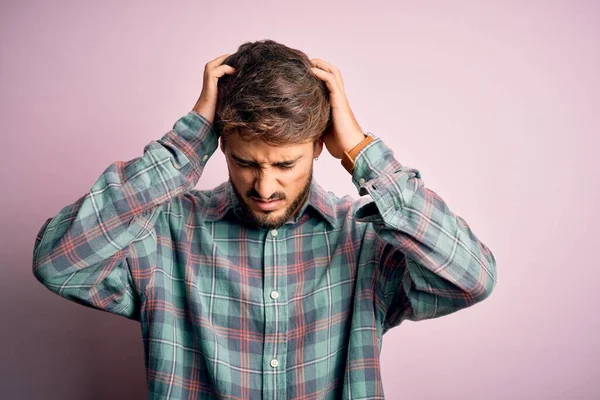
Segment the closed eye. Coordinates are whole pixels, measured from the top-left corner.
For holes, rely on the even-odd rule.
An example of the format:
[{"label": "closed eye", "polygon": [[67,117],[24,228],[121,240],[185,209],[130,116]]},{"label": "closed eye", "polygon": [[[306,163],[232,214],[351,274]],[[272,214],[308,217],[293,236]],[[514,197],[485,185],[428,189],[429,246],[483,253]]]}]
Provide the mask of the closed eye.
[{"label": "closed eye", "polygon": [[295,165],[279,165],[277,166],[283,169],[288,170],[289,170],[293,169]]},{"label": "closed eye", "polygon": [[[252,168],[258,168],[258,166],[236,162],[237,165],[241,168],[247,169]],[[292,165],[278,164],[277,167],[286,170],[290,170],[294,168],[295,166],[296,165]]]},{"label": "closed eye", "polygon": [[236,164],[241,168],[250,168],[253,167],[247,164],[244,164],[237,162]]}]

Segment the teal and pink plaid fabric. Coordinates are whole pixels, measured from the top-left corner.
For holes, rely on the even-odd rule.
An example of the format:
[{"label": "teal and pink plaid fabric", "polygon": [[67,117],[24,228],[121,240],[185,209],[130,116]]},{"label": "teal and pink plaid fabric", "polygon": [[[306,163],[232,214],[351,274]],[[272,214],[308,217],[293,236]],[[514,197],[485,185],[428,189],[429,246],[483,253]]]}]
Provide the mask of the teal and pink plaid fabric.
[{"label": "teal and pink plaid fabric", "polygon": [[146,146],[142,156],[126,162],[116,161],[101,174],[89,192],[45,222],[36,237],[33,255],[33,275],[49,290],[71,301],[141,322],[149,399],[384,399],[379,356],[382,349],[382,334],[406,320],[414,321],[442,317],[488,298],[496,283],[496,263],[493,254],[435,192],[425,187],[419,171],[401,164],[378,136],[357,157],[352,179],[360,196],[358,201],[349,196],[339,198],[324,189],[313,179],[310,195],[298,216],[277,230],[250,229],[239,222],[236,199],[228,181],[211,190],[194,190],[206,163],[218,147],[218,137],[205,117],[192,111],[175,122],[172,130]]}]

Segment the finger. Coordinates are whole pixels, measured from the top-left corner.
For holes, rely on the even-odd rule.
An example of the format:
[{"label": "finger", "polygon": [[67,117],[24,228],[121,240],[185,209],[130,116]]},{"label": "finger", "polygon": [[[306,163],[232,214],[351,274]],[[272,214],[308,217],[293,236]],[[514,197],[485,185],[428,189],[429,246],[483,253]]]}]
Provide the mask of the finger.
[{"label": "finger", "polygon": [[232,55],[230,53],[226,53],[210,61],[205,65],[208,67],[212,67],[210,68],[220,65],[228,56]]},{"label": "finger", "polygon": [[233,74],[236,70],[235,68],[226,64],[223,64],[216,67],[207,70],[207,78],[210,80],[217,80],[226,74]]},{"label": "finger", "polygon": [[325,82],[327,87],[332,95],[336,95],[340,91],[339,86],[335,75],[331,73],[316,67],[311,68],[311,69],[315,75]]},{"label": "finger", "polygon": [[343,91],[344,87],[343,80],[341,74],[341,73],[338,68],[331,64],[321,59],[317,58],[314,58],[310,60],[313,65],[326,71],[332,73],[335,77],[338,83],[339,86]]}]

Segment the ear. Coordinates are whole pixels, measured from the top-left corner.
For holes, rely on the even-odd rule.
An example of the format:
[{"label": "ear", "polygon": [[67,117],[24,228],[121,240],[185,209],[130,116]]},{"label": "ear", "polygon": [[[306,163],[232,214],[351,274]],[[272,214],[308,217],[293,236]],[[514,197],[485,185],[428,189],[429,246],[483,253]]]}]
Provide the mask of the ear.
[{"label": "ear", "polygon": [[315,144],[313,158],[318,157],[321,153],[323,149],[323,137],[321,137],[315,141]]}]

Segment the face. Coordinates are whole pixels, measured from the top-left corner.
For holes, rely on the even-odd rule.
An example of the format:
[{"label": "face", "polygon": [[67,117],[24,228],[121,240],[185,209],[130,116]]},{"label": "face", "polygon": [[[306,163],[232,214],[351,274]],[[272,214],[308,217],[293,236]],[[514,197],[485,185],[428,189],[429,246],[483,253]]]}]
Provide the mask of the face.
[{"label": "face", "polygon": [[232,135],[227,137],[226,145],[221,141],[221,148],[226,158],[229,171],[229,179],[240,204],[240,210],[243,218],[248,225],[259,228],[272,229],[280,227],[298,212],[304,203],[309,193],[313,169],[313,159],[321,153],[323,144],[320,140],[316,146],[311,142],[281,146],[273,146],[258,140],[250,142],[245,141],[238,135]]}]

